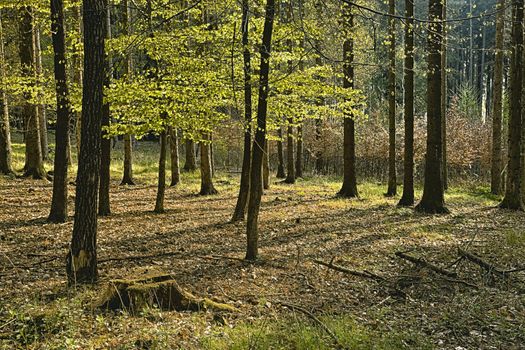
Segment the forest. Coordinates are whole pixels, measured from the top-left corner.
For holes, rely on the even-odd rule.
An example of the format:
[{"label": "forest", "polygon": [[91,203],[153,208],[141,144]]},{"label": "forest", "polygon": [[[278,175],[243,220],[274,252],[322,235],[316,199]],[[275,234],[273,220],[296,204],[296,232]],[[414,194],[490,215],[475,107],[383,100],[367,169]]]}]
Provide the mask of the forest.
[{"label": "forest", "polygon": [[0,349],[525,349],[525,0],[0,0]]}]

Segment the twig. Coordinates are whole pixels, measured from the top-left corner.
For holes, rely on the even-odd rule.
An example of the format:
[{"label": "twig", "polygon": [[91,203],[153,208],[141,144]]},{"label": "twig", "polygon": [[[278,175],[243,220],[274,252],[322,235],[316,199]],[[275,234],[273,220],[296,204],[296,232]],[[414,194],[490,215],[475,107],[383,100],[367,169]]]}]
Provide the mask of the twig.
[{"label": "twig", "polygon": [[460,256],[461,256],[474,263],[478,265],[489,273],[495,274],[503,278],[507,277],[506,276],[506,272],[498,268],[494,265],[485,261],[481,258],[476,255],[475,255],[460,248],[458,249]]},{"label": "twig", "polygon": [[420,266],[427,268],[439,274],[444,275],[448,277],[457,277],[457,273],[455,272],[449,271],[442,268],[429,262],[422,258],[419,258],[411,256],[402,252],[396,252],[395,255],[400,258],[409,261],[414,264]]},{"label": "twig", "polygon": [[333,264],[333,262],[327,263],[320,260],[314,260],[315,263],[319,264],[334,270],[341,272],[350,274],[359,277],[372,279],[383,282],[386,281],[385,278],[367,271],[359,271],[351,270],[341,266]]}]

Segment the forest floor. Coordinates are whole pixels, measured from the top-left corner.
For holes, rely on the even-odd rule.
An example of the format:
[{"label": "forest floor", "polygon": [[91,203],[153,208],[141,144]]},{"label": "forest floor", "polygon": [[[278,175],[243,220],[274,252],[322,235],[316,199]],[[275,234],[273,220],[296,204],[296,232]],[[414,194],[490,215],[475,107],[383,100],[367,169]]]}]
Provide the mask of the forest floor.
[{"label": "forest floor", "polygon": [[[0,349],[329,349],[338,347],[353,349],[521,349],[525,343],[525,270],[501,275],[459,257],[458,248],[473,253],[502,270],[525,268],[525,214],[496,209],[497,200],[482,187],[452,187],[445,198],[452,214],[435,216],[417,214],[411,209],[395,207],[398,199],[383,197],[384,185],[360,183],[361,199],[352,200],[336,198],[339,182],[326,178],[301,179],[294,185],[284,185],[273,178],[271,188],[264,195],[260,218],[260,261],[251,265],[243,261],[245,245],[245,225],[229,223],[235,203],[238,185],[237,174],[218,174],[215,180],[219,195],[205,197],[197,196],[199,185],[197,174],[183,174],[183,184],[166,192],[166,214],[153,214],[155,195],[154,172],[141,171],[137,166],[139,184],[135,186],[118,186],[119,173],[115,171],[111,191],[112,216],[99,219],[98,247],[100,284],[92,287],[67,288],[64,259],[70,241],[73,219],[64,224],[46,224],[52,187],[47,181],[0,178]],[[239,312],[217,314],[212,311],[182,312],[148,309],[137,315],[96,310],[91,307],[108,280],[127,275],[138,268],[161,270],[172,274],[183,288],[195,294],[235,306]],[[456,277],[445,276],[397,257],[399,251],[425,259],[440,267],[457,273]],[[315,263],[316,259],[357,271],[367,271],[364,277],[336,271]],[[70,185],[70,214],[74,204],[74,187]],[[365,277],[379,274],[384,280]]]}]

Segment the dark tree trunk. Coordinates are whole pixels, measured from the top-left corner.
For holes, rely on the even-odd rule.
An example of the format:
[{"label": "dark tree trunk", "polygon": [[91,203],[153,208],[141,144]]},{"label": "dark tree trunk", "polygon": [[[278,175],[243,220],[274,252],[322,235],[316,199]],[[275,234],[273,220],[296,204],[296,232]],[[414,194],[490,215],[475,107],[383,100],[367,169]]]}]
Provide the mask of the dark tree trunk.
[{"label": "dark tree trunk", "polygon": [[282,139],[283,139],[282,128],[283,127],[279,127],[278,132],[277,150],[278,156],[278,165],[276,178],[285,178],[286,176],[284,168],[284,155]]},{"label": "dark tree trunk", "polygon": [[[442,141],[442,160],[443,182],[444,190],[448,190],[448,176],[447,153],[447,103],[448,99],[447,68],[448,63],[447,54],[447,33],[446,22],[443,24],[443,31],[441,57],[442,72],[441,83],[441,105],[442,117],[441,121]],[[443,19],[446,21],[447,17],[447,0],[443,0]]]},{"label": "dark tree trunk", "polygon": [[247,219],[247,247],[245,260],[255,261],[258,256],[258,220],[262,194],[262,173],[261,169],[263,160],[263,155],[264,151],[263,147],[266,137],[266,124],[269,83],[268,80],[270,68],[270,57],[272,36],[275,8],[275,4],[274,0],[267,0],[262,43],[260,50],[261,57],[258,107],[257,112],[257,126],[253,148],[251,165],[250,190]]},{"label": "dark tree trunk", "polygon": [[270,174],[269,153],[269,140],[265,140],[264,154],[263,157],[262,173],[263,179],[263,189],[266,190],[270,189]]},{"label": "dark tree trunk", "polygon": [[69,126],[71,113],[66,69],[65,40],[63,5],[63,0],[51,0],[51,29],[54,54],[54,71],[57,101],[57,116],[55,140],[54,177],[53,175],[53,191],[51,209],[48,219],[51,222],[66,222],[68,215],[68,208],[67,204],[68,192],[68,160]]},{"label": "dark tree trunk", "polygon": [[443,25],[442,21],[443,13],[443,5],[441,0],[429,0],[429,20],[433,22],[429,24],[430,29],[428,33],[428,59],[427,86],[427,146],[425,163],[424,184],[423,196],[416,208],[416,210],[427,213],[447,213],[448,211],[445,206],[442,160],[443,160],[442,127],[441,90],[442,70],[443,68],[441,58]]},{"label": "dark tree trunk", "polygon": [[404,168],[403,193],[399,203],[400,206],[413,206],[415,201],[414,196],[414,18],[414,4],[413,0],[405,0],[405,14],[407,21],[405,28],[405,47],[404,88],[405,92],[404,99],[404,124],[405,129],[404,150]]},{"label": "dark tree trunk", "polygon": [[213,177],[211,164],[210,143],[211,137],[208,136],[206,139],[209,142],[200,142],[200,156],[201,184],[200,195],[213,195],[218,193],[213,184]]},{"label": "dark tree trunk", "polygon": [[[321,148],[319,148],[316,153],[315,165],[316,173],[319,174],[323,174],[325,171],[325,160],[324,162],[323,152]],[[323,123],[322,119],[317,119],[315,122],[315,138],[317,145],[317,147],[320,147],[319,143],[320,144],[322,140],[322,133]]]},{"label": "dark tree trunk", "polygon": [[[396,158],[396,19],[392,17],[388,18],[389,24],[389,61],[388,81],[389,89],[388,87],[389,94],[388,98],[389,106],[389,149],[388,186],[386,196],[391,197],[395,196],[397,193]],[[393,17],[395,14],[395,0],[389,0],[389,12]]]},{"label": "dark tree trunk", "polygon": [[517,210],[523,210],[523,204],[521,190],[521,161],[522,115],[523,111],[522,107],[523,91],[523,32],[524,4],[524,0],[514,0],[512,7],[512,35],[510,79],[510,90],[509,94],[510,106],[508,148],[507,182],[505,191],[505,195],[500,205],[501,208]]},{"label": "dark tree trunk", "polygon": [[185,139],[185,164],[183,170],[188,172],[192,172],[196,170],[197,169],[196,162],[195,152],[195,148],[193,140],[189,139]]},{"label": "dark tree trunk", "polygon": [[2,15],[0,12],[0,174],[4,174],[9,175],[13,174],[12,163],[12,159],[11,136],[9,120],[9,111],[7,98],[7,94],[3,88],[6,77],[6,72],[3,29],[2,22]]},{"label": "dark tree trunk", "polygon": [[303,126],[299,125],[297,129],[297,140],[296,161],[295,165],[296,169],[295,170],[297,179],[298,178],[302,178],[303,176]]},{"label": "dark tree trunk", "polygon": [[[108,216],[111,214],[110,203],[110,176],[111,154],[111,140],[105,128],[109,127],[111,115],[110,114],[110,107],[109,103],[105,103],[103,107],[102,124],[103,130],[101,134],[101,164],[100,171],[99,194],[99,199],[98,214],[101,216]],[[105,89],[109,88],[113,72],[113,67],[111,55],[106,55],[106,70]],[[106,12],[106,38],[110,40],[111,38],[111,9],[108,5]]]},{"label": "dark tree trunk", "polygon": [[491,171],[491,193],[497,195],[502,193],[502,153],[502,131],[503,109],[503,89],[504,43],[505,21],[505,0],[498,0],[498,6],[499,11],[496,20],[496,48],[495,56],[493,85],[492,122],[492,148]]},{"label": "dark tree trunk", "polygon": [[[74,52],[72,56],[72,66],[74,71],[73,78],[73,83],[77,86],[81,88],[83,87],[83,64],[80,53]],[[77,25],[76,28],[77,34],[79,38],[80,43],[82,43],[83,37],[83,25],[82,12],[80,6],[75,6],[72,12],[72,16],[74,20]],[[77,111],[74,115],[75,117],[75,133],[77,156],[80,154],[81,134],[81,119],[82,113]]]},{"label": "dark tree trunk", "polygon": [[[39,179],[43,179],[47,177],[44,169],[40,141],[40,128],[37,111],[36,107],[29,102],[31,96],[31,92],[25,92],[24,97],[25,101],[23,107],[23,112],[25,128],[26,156],[26,160],[24,176]],[[30,6],[21,8],[20,35],[20,56],[23,76],[31,79],[34,75],[33,24],[33,10]]]},{"label": "dark tree trunk", "polygon": [[294,184],[296,179],[295,168],[295,159],[294,155],[295,155],[293,131],[293,122],[292,118],[288,118],[287,137],[287,160],[286,158],[287,166],[287,174],[284,182],[288,184]]},{"label": "dark tree trunk", "polygon": [[106,0],[84,0],[83,4],[84,22],[84,69],[85,79],[83,88],[82,111],[81,144],[78,167],[75,207],[75,215],[71,246],[67,259],[67,272],[69,283],[94,283],[98,278],[96,245],[97,229],[97,207],[98,187],[100,168],[101,140],[101,117],[103,113],[103,89],[105,78],[105,59],[104,46],[106,30]]},{"label": "dark tree trunk", "polygon": [[[343,148],[344,168],[342,189],[338,192],[338,196],[352,198],[358,197],[355,158],[355,123],[352,115],[346,115],[344,119],[344,144]],[[345,5],[344,15],[346,16],[348,34],[343,45],[343,71],[344,75],[343,86],[345,88],[354,89],[354,41],[353,37],[354,21],[354,16],[349,5]]]},{"label": "dark tree trunk", "polygon": [[170,186],[172,187],[177,186],[180,182],[180,176],[179,157],[178,132],[176,128],[171,127],[169,128],[170,138],[170,148],[171,170],[171,181]]},{"label": "dark tree trunk", "polygon": [[166,131],[162,131],[160,135],[160,153],[158,171],[158,186],[156,199],[156,203],[155,207],[154,212],[159,213],[164,213],[164,203],[166,183],[166,165],[167,143],[167,135]]},{"label": "dark tree trunk", "polygon": [[251,55],[249,47],[249,4],[248,0],[243,0],[242,5],[242,33],[243,55],[244,85],[244,102],[245,106],[244,115],[244,143],[243,158],[241,174],[239,193],[236,205],[232,219],[232,222],[243,220],[245,215],[245,211],[248,199],[250,180],[251,146],[251,130],[252,108],[251,64]]}]

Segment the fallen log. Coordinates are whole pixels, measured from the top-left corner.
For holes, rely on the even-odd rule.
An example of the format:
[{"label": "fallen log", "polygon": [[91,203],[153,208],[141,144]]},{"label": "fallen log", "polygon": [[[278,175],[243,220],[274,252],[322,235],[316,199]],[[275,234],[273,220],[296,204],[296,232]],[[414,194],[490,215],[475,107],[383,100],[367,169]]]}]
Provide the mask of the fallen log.
[{"label": "fallen log", "polygon": [[458,251],[460,255],[461,256],[470,261],[478,265],[488,273],[491,274],[497,275],[502,278],[508,277],[507,276],[507,272],[503,271],[494,265],[488,262],[484,261],[481,257],[459,248]]},{"label": "fallen log", "polygon": [[405,253],[401,252],[396,252],[395,255],[400,258],[408,261],[414,264],[431,270],[439,274],[454,278],[457,277],[457,273],[452,271],[447,270],[431,263],[422,258],[414,257]]}]

